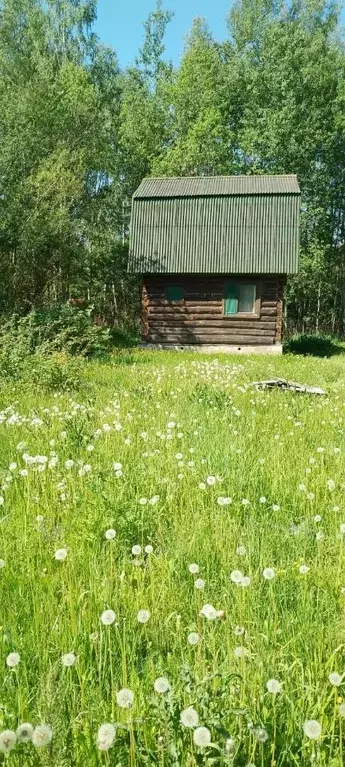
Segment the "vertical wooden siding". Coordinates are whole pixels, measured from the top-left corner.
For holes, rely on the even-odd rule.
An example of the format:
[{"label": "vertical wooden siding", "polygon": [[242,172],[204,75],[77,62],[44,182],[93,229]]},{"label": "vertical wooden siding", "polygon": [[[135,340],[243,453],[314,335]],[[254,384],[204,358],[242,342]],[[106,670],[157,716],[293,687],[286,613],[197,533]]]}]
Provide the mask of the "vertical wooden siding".
[{"label": "vertical wooden siding", "polygon": [[[283,293],[285,278],[280,275],[256,275],[251,277],[235,275],[186,275],[151,275],[144,278],[143,285],[143,311],[142,324],[143,338],[150,343],[199,344],[222,344],[246,345],[260,344],[270,345],[281,342]],[[260,314],[256,317],[225,316],[223,306],[224,291],[227,280],[232,279],[246,280],[257,285],[257,294],[260,298]],[[184,297],[182,301],[171,302],[166,299],[166,285],[178,285],[184,288]]]}]

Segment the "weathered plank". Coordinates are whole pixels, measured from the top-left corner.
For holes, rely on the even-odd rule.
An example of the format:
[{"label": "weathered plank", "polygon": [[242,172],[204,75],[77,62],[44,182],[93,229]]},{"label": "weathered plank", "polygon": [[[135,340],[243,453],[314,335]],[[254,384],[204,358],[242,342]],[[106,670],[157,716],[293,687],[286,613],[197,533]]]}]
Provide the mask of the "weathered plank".
[{"label": "weathered plank", "polygon": [[150,327],[160,325],[165,326],[167,325],[189,327],[205,326],[214,327],[233,328],[235,329],[248,328],[256,332],[261,329],[262,330],[275,332],[276,324],[274,320],[272,321],[269,317],[264,320],[256,319],[251,320],[238,318],[236,319],[230,319],[226,317],[219,319],[214,319],[214,316],[194,315],[196,316],[180,316],[159,314],[161,315],[150,315],[149,322]]},{"label": "weathered plank", "polygon": [[165,333],[160,334],[156,333],[150,333],[148,337],[148,341],[161,343],[192,344],[206,343],[215,344],[224,344],[228,343],[232,345],[273,345],[274,339],[272,336],[263,338],[256,335],[254,336],[243,336],[237,335],[232,337],[216,334],[192,334],[188,335]]},{"label": "weathered plank", "polygon": [[192,335],[195,333],[203,333],[219,335],[219,334],[234,337],[240,333],[242,335],[257,335],[263,337],[270,337],[274,338],[275,334],[275,329],[265,329],[247,328],[240,326],[236,328],[232,327],[226,327],[226,325],[211,326],[207,324],[201,326],[200,324],[188,326],[181,324],[180,325],[162,322],[163,323],[150,323],[149,328],[149,333],[158,332],[162,333],[166,332],[181,333]]}]

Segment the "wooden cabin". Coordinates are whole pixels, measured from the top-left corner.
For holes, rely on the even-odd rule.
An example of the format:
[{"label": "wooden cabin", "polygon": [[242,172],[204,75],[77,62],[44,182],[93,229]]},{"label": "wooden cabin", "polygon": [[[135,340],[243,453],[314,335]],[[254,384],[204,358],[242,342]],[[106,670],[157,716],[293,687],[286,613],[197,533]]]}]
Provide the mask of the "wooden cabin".
[{"label": "wooden cabin", "polygon": [[232,350],[277,352],[281,350],[284,287],[287,275],[298,272],[300,192],[297,177],[293,175],[251,175],[223,177],[160,178],[145,178],[133,196],[132,207],[129,271],[142,275],[142,332],[144,342],[164,346],[216,346]]}]

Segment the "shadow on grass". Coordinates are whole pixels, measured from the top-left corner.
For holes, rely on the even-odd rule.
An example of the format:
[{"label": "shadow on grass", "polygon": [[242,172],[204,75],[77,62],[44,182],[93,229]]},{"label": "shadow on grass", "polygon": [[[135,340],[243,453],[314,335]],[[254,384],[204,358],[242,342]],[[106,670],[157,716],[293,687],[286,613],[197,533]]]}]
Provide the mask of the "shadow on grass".
[{"label": "shadow on grass", "polygon": [[283,345],[283,350],[284,354],[291,354],[309,356],[322,357],[324,358],[345,353],[345,348],[337,338],[328,335],[320,334],[298,334],[286,340]]}]

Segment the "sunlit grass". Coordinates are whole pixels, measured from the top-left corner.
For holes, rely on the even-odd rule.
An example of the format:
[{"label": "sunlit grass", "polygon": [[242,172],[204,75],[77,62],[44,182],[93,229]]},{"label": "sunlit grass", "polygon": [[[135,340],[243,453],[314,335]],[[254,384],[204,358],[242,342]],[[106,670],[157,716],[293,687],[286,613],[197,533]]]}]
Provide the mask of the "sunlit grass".
[{"label": "sunlit grass", "polygon": [[[1,488],[0,527],[1,651],[0,730],[16,731],[21,723],[51,727],[52,741],[47,745],[36,744],[17,742],[5,758],[9,767],[111,765],[115,767],[221,765],[272,767],[315,764],[330,767],[343,764],[342,741],[345,579],[344,563],[345,413],[344,361],[341,355],[330,360],[210,357],[139,353],[112,364],[90,363],[85,369],[85,388],[75,396],[36,394],[28,389],[6,390],[1,394],[0,453]],[[250,383],[275,374],[326,388],[327,397],[313,397],[280,391],[256,392]],[[197,725],[186,727],[190,707],[197,713]],[[0,733],[0,748],[13,744]]]}]

